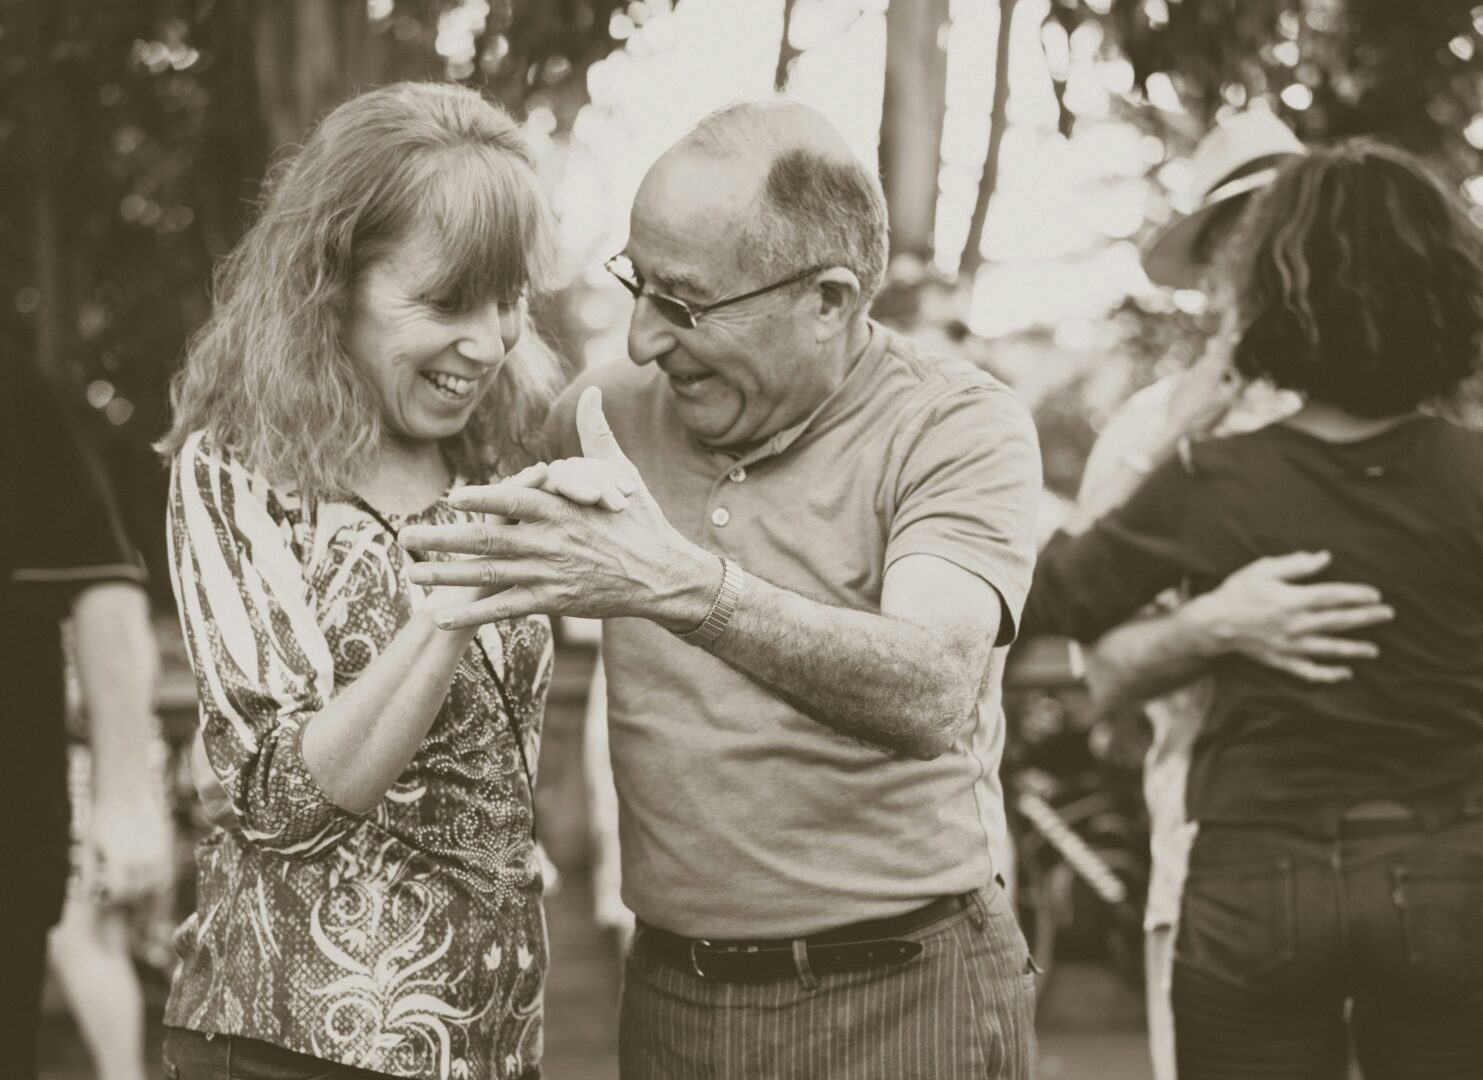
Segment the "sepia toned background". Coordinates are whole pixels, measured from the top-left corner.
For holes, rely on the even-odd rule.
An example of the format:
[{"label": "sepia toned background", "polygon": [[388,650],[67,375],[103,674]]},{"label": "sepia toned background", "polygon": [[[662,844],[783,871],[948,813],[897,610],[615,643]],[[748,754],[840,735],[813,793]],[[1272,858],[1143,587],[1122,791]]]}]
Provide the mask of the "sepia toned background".
[{"label": "sepia toned background", "polygon": [[[627,207],[646,166],[696,119],[728,101],[780,90],[827,113],[865,161],[878,163],[890,205],[892,264],[876,315],[976,362],[1012,384],[1036,414],[1046,466],[1049,526],[1058,496],[1070,495],[1100,422],[1137,387],[1194,359],[1211,327],[1201,295],[1155,288],[1139,268],[1139,244],[1184,204],[1190,148],[1215,119],[1241,108],[1269,107],[1309,142],[1369,132],[1424,154],[1461,188],[1483,228],[1483,4],[1447,0],[529,0],[2,0],[0,18],[0,349],[39,365],[76,409],[110,470],[133,539],[149,560],[167,666],[161,712],[174,745],[194,722],[189,680],[180,663],[164,559],[164,475],[149,446],[165,425],[165,386],[189,335],[208,312],[211,267],[242,235],[262,178],[317,119],[355,90],[404,78],[453,80],[480,87],[522,119],[561,224],[563,287],[537,307],[536,318],[572,368],[621,357],[630,299],[599,267],[625,240]],[[1137,789],[1141,718],[1094,716],[1056,654],[1020,656],[1013,681],[1008,787],[1052,806],[1126,888],[1112,903],[1017,817],[1025,871],[1039,887],[1021,905],[1038,951],[1056,958],[1042,1005],[1045,1076],[1144,1077],[1136,918],[1145,847]],[[612,1075],[617,939],[593,919],[592,869],[603,824],[583,781],[584,714],[592,635],[581,627],[565,630],[543,761],[542,837],[563,875],[552,901],[553,967],[548,1075],[557,1079]],[[88,1076],[86,1058],[58,1006],[46,1027],[49,1078]],[[169,956],[140,955],[157,1007]],[[183,785],[176,809],[187,866],[194,808]]]}]

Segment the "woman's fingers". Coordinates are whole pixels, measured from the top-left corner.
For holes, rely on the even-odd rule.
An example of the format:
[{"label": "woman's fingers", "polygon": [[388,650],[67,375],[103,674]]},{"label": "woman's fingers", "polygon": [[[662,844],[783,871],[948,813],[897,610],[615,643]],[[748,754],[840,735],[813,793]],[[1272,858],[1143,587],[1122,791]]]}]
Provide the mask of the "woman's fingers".
[{"label": "woman's fingers", "polygon": [[629,496],[637,490],[637,484],[632,477],[610,463],[591,458],[568,458],[526,469],[505,481],[559,495],[576,504],[587,506],[599,506],[611,512],[620,512],[626,508]]}]

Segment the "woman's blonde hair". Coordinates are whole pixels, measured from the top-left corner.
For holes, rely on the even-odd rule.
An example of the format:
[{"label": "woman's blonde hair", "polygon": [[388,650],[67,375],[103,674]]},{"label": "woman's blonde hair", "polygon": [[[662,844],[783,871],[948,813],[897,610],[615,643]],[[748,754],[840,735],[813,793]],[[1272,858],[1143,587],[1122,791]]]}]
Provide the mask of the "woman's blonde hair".
[{"label": "woman's blonde hair", "polygon": [[[203,429],[257,472],[314,496],[345,494],[368,469],[380,444],[382,416],[368,382],[345,350],[341,339],[361,275],[417,229],[435,232],[441,264],[433,288],[457,305],[471,306],[550,287],[554,260],[554,226],[533,169],[532,153],[512,118],[474,91],[449,84],[401,83],[359,95],[330,112],[299,151],[278,165],[266,183],[261,216],[216,271],[213,314],[193,338],[171,388],[173,423],[157,449],[174,455],[192,432]],[[454,467],[468,478],[509,470],[532,459],[531,442],[561,382],[560,366],[551,350],[528,329],[461,433],[443,444]]]}]

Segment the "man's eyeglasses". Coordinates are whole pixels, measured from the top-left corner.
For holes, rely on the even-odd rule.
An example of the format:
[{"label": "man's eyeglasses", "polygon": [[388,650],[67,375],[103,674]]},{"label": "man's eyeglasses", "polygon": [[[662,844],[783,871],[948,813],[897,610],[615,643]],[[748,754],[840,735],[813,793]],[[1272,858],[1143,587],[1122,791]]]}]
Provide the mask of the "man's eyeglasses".
[{"label": "man's eyeglasses", "polygon": [[798,282],[820,271],[823,267],[813,267],[761,288],[702,305],[694,305],[676,297],[646,289],[632,262],[627,256],[621,254],[611,257],[603,266],[637,299],[646,297],[662,317],[675,326],[686,329],[693,329],[702,315],[776,290]]}]

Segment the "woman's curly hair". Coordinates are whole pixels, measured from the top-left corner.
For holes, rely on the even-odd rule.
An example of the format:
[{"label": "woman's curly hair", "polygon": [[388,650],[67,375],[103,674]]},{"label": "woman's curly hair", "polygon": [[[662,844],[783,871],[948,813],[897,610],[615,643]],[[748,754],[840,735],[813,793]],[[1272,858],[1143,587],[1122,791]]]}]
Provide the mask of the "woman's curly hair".
[{"label": "woman's curly hair", "polygon": [[[267,182],[260,217],[216,270],[213,312],[188,346],[186,361],[172,382],[173,424],[157,449],[174,455],[193,431],[203,430],[273,482],[289,483],[310,496],[342,495],[366,474],[380,445],[382,419],[369,383],[341,343],[358,283],[367,268],[420,228],[434,232],[439,253],[438,284],[454,302],[468,306],[548,288],[553,276],[554,226],[533,169],[533,155],[513,119],[474,91],[449,84],[401,83],[359,95],[330,112],[301,149],[277,165]],[[443,446],[455,468],[471,478],[517,467],[531,458],[529,446],[560,384],[560,364],[538,336],[527,330],[461,433]]]},{"label": "woman's curly hair", "polygon": [[1412,154],[1368,139],[1352,139],[1293,160],[1254,202],[1236,232],[1232,272],[1240,331],[1233,362],[1244,376],[1264,378],[1360,416],[1375,418],[1401,414],[1450,392],[1473,372],[1483,346],[1483,245],[1459,198]]}]

